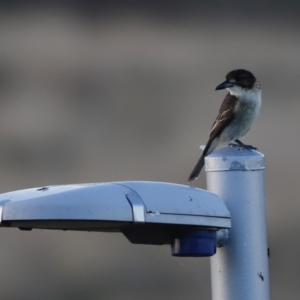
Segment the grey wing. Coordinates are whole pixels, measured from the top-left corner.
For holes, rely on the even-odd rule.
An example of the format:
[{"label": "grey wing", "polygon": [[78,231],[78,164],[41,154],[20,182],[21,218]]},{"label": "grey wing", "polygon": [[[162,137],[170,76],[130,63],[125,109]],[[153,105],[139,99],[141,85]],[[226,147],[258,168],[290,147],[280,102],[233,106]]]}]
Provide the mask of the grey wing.
[{"label": "grey wing", "polygon": [[225,98],[220,108],[219,113],[212,127],[209,138],[209,142],[212,140],[221,133],[226,126],[231,122],[234,116],[235,112],[235,110],[238,100],[235,96],[232,96],[228,93]]},{"label": "grey wing", "polygon": [[225,98],[220,108],[219,113],[212,127],[210,134],[209,139],[202,154],[193,170],[188,179],[189,182],[197,178],[202,169],[204,165],[204,160],[206,155],[210,154],[216,148],[218,144],[217,138],[221,133],[226,126],[231,122],[234,116],[236,107],[238,100],[237,98],[228,94]]}]

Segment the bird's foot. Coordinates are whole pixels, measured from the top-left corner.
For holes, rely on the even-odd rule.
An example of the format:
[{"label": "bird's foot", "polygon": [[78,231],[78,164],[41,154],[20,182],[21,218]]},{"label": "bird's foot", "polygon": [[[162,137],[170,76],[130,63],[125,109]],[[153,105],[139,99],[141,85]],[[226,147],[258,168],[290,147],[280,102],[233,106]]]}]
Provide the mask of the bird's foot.
[{"label": "bird's foot", "polygon": [[238,147],[239,147],[249,150],[257,150],[259,149],[251,145],[247,145],[241,142],[241,141],[237,139],[233,141],[236,143],[230,143],[229,146]]}]

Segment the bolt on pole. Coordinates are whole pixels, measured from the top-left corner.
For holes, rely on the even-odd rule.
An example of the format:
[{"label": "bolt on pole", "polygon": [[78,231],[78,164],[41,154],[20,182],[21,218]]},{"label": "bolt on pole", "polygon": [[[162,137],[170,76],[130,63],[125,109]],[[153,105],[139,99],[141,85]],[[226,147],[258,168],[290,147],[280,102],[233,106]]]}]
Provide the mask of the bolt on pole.
[{"label": "bolt on pole", "polygon": [[210,260],[211,265],[212,297],[213,300],[270,300],[269,289],[268,252],[267,239],[265,197],[264,170],[265,166],[264,155],[257,151],[244,149],[237,147],[225,147],[214,152],[205,159],[205,166],[208,190],[216,194],[222,198],[231,214],[232,226],[229,233],[229,238],[224,246],[218,249],[216,254]]}]

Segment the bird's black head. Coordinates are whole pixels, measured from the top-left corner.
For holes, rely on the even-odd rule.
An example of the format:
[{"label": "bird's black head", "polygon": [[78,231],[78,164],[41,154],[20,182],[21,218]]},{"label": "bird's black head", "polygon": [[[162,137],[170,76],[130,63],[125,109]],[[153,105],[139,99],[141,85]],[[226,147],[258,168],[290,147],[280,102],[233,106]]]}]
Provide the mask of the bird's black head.
[{"label": "bird's black head", "polygon": [[254,75],[250,72],[246,70],[242,69],[238,69],[230,72],[226,75],[226,81],[222,83],[216,87],[216,90],[219,90],[236,86],[238,86],[244,89],[251,89],[253,88],[256,81],[256,79]]}]

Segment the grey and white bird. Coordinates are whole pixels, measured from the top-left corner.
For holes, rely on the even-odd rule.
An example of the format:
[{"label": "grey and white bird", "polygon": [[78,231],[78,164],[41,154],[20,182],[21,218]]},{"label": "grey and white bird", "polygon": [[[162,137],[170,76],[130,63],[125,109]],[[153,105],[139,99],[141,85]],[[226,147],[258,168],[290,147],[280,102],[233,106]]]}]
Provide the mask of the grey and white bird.
[{"label": "grey and white bird", "polygon": [[229,144],[234,141],[238,146],[249,149],[256,149],[255,147],[243,144],[239,139],[248,133],[259,114],[261,106],[261,89],[259,83],[251,72],[243,69],[230,71],[226,76],[226,81],[217,86],[216,90],[228,89],[229,93],[226,96],[221,106],[217,117],[212,127],[207,144],[206,145],[201,156],[188,179],[189,182],[197,178],[204,165],[204,158],[216,149]]}]

